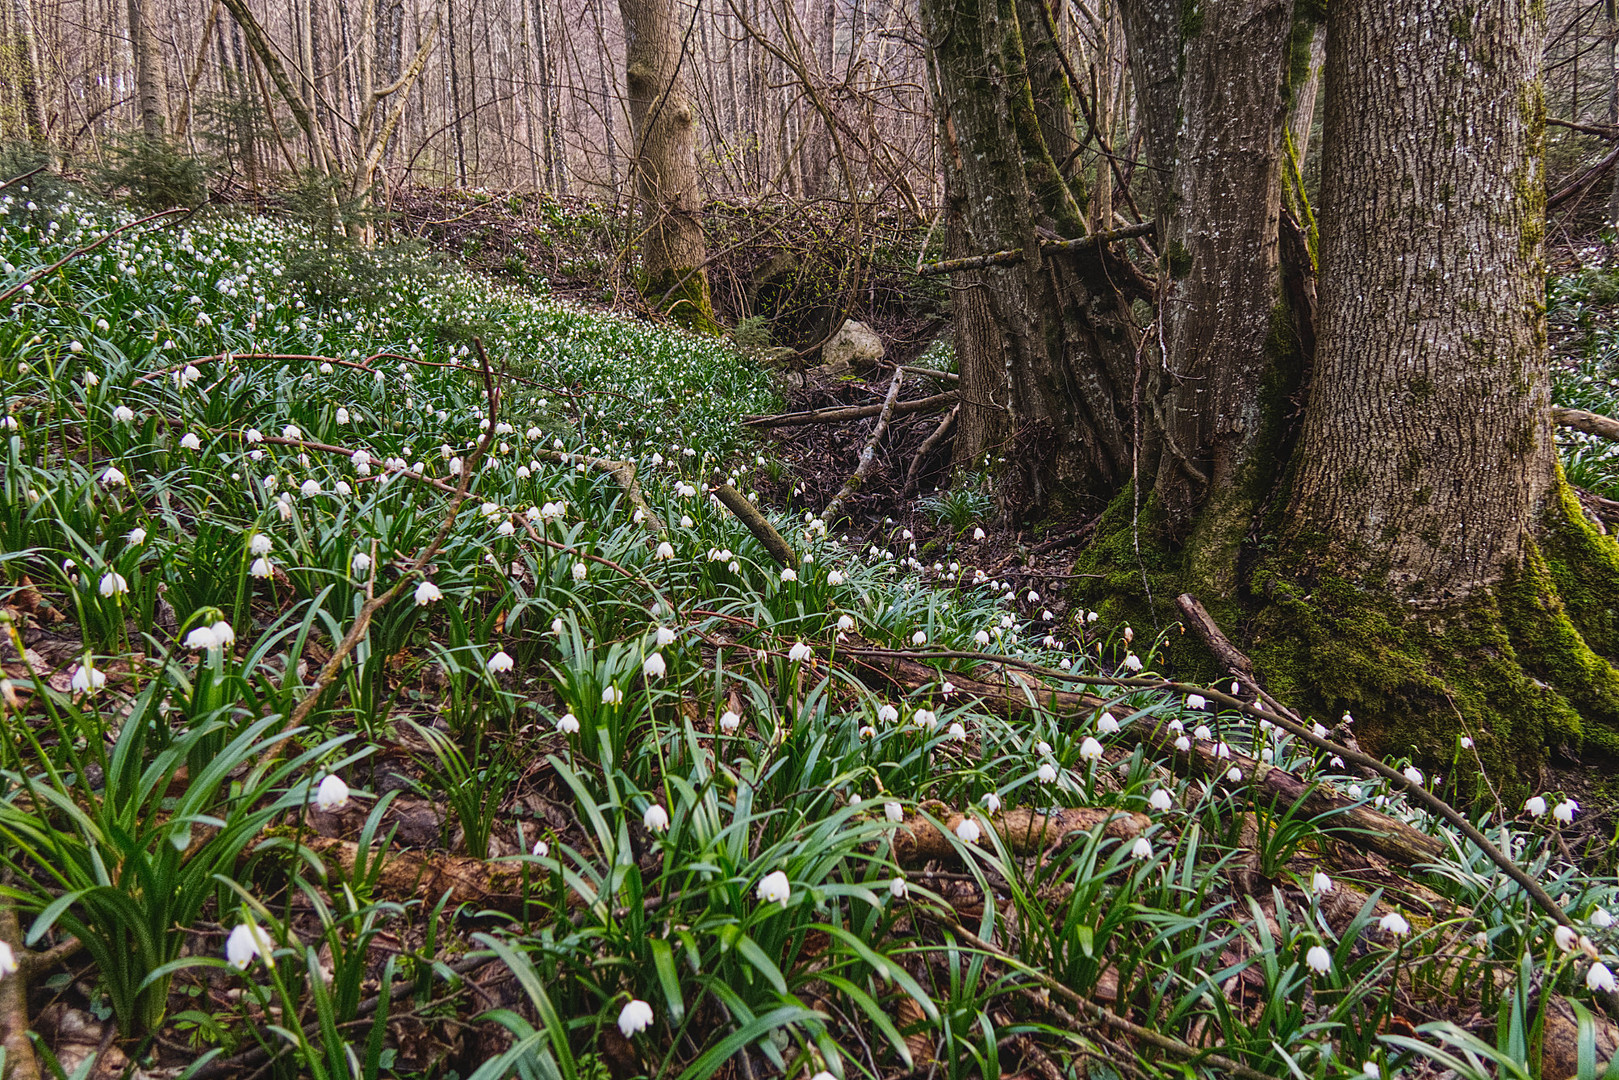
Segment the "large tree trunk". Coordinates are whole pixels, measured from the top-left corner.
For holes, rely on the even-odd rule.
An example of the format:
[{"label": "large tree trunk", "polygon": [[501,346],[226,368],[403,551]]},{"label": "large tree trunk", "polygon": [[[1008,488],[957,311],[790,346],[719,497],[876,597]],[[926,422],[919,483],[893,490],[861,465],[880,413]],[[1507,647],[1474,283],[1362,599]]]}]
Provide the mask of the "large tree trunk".
[{"label": "large tree trunk", "polygon": [[[1323,172],[1320,300],[1315,383],[1304,426],[1290,511],[1293,534],[1326,537],[1326,556],[1343,569],[1378,578],[1414,604],[1448,603],[1499,580],[1523,559],[1525,538],[1556,482],[1556,452],[1551,433],[1544,319],[1543,186],[1539,155],[1543,116],[1537,86],[1540,20],[1516,2],[1438,2],[1420,16],[1401,0],[1333,5],[1329,33]],[[1459,65],[1469,76],[1462,86],[1449,73]]]},{"label": "large tree trunk", "polygon": [[158,54],[144,0],[128,0],[127,8],[132,56],[136,86],[137,108],[143,135],[152,138],[161,137],[165,118],[161,81],[163,77],[161,59]]},{"label": "large tree trunk", "polygon": [[641,263],[645,294],[684,324],[707,330],[715,329],[706,268],[707,253],[701,218],[703,195],[697,169],[695,111],[691,95],[690,52],[675,0],[618,0],[626,38],[626,85],[635,155],[636,189],[643,217]]}]

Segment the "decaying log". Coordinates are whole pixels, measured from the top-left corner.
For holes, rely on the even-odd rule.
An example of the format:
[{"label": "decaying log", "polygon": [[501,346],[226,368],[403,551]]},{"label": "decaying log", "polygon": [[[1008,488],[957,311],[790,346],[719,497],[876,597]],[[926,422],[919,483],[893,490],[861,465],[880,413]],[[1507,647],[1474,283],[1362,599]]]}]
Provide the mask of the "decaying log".
[{"label": "decaying log", "polygon": [[820,516],[829,525],[836,521],[846,500],[858,490],[868,476],[875,461],[877,448],[886,434],[900,391],[904,375],[903,369],[897,369],[894,375],[886,397],[871,434],[860,454],[856,469],[829,503]]},{"label": "decaying log", "polygon": [[1584,410],[1561,407],[1554,407],[1552,411],[1554,424],[1612,440],[1619,440],[1619,420]]},{"label": "decaying log", "polygon": [[[375,891],[379,897],[402,902],[420,898],[434,903],[448,891],[450,907],[466,904],[510,913],[522,909],[523,864],[517,862],[493,861],[439,852],[372,849],[367,859],[382,861]],[[345,876],[352,874],[359,854],[359,845],[352,841],[320,836],[303,836],[299,841],[300,846],[313,852]],[[530,868],[531,880],[537,872]]]},{"label": "decaying log", "polygon": [[[1122,841],[1135,839],[1145,831],[1152,820],[1143,814],[1104,808],[1081,807],[1043,811],[1018,807],[991,815],[977,813],[974,820],[993,829],[1012,853],[1021,856],[1035,856],[1059,845],[1074,834],[1103,828],[1106,836]],[[908,865],[934,859],[954,859],[959,849],[926,815],[918,813],[906,817],[895,832],[893,850],[896,861]],[[922,808],[952,833],[966,816],[937,802],[928,802]],[[989,843],[987,835],[980,843]]]},{"label": "decaying log", "polygon": [[[743,425],[758,428],[767,428],[853,421],[879,415],[883,412],[885,404],[844,406],[782,414],[748,416],[743,418]],[[912,413],[933,411],[954,404],[958,399],[957,391],[948,391],[936,395],[907,401],[896,401],[890,410],[891,415],[903,415]],[[910,370],[902,367],[899,372]]]},{"label": "decaying log", "polygon": [[722,483],[712,486],[712,492],[749,530],[779,565],[785,568],[796,568],[800,560],[792,548],[758,508],[729,483]]}]

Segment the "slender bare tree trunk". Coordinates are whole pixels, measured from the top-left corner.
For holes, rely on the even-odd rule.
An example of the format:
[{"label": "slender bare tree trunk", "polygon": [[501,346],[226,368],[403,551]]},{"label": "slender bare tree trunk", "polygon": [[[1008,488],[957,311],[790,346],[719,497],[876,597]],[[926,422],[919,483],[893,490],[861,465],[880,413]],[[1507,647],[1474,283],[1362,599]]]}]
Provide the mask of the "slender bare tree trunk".
[{"label": "slender bare tree trunk", "polygon": [[137,107],[142,133],[149,137],[158,137],[162,134],[165,115],[161,85],[162,75],[161,60],[156,47],[147,10],[147,0],[127,0],[130,39],[136,86]]},{"label": "slender bare tree trunk", "polygon": [[618,0],[626,37],[626,86],[636,157],[636,187],[642,215],[641,267],[646,295],[687,324],[707,330],[715,327],[706,270],[707,251],[701,222],[703,195],[696,160],[696,132],[691,91],[691,45],[675,0]]},{"label": "slender bare tree trunk", "polygon": [[37,147],[48,147],[47,127],[43,100],[39,84],[39,59],[38,44],[30,0],[15,0],[12,5],[15,24],[17,79],[20,110],[27,139]]}]

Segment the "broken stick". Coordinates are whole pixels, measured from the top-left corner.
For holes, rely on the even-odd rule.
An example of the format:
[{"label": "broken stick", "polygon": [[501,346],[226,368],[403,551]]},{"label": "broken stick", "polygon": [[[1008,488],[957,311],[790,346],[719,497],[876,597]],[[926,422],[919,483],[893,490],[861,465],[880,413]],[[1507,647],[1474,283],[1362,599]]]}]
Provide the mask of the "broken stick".
[{"label": "broken stick", "polygon": [[883,405],[870,437],[862,450],[855,470],[820,516],[830,526],[838,517],[845,501],[857,491],[870,472],[875,460],[877,447],[886,434],[893,411],[899,395],[904,373],[902,368],[896,370]]},{"label": "broken stick", "polygon": [[[765,428],[852,421],[879,415],[885,408],[884,403],[875,405],[844,406],[782,414],[746,416],[742,421],[747,427]],[[932,411],[952,404],[958,400],[957,391],[948,391],[936,395],[895,403],[890,412],[895,415]],[[901,372],[913,370],[902,366]]]}]

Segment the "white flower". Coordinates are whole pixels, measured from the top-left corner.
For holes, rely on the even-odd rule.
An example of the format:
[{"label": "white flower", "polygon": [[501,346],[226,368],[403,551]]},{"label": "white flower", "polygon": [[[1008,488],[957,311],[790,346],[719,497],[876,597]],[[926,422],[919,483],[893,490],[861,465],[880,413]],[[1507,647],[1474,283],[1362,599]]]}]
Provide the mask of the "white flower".
[{"label": "white flower", "polygon": [[1042,783],[1051,783],[1055,781],[1058,775],[1057,770],[1053,764],[1047,762],[1041,764],[1037,770],[1036,777]]},{"label": "white flower", "polygon": [[1174,746],[1177,751],[1183,752],[1188,752],[1191,748],[1191,741],[1186,735],[1182,734],[1175,739]]},{"label": "white flower", "polygon": [[1149,797],[1149,805],[1152,809],[1160,812],[1169,810],[1173,802],[1168,791],[1162,788],[1156,788]]},{"label": "white flower", "polygon": [[787,876],[781,871],[775,871],[765,876],[760,882],[756,890],[756,897],[763,903],[778,902],[785,908],[790,898],[791,890]]},{"label": "white flower", "polygon": [[0,979],[15,973],[20,969],[11,946],[7,943],[0,941]]},{"label": "white flower", "polygon": [[129,407],[122,405],[115,407],[112,413],[113,420],[117,422],[131,422],[136,418],[134,413]]},{"label": "white flower", "polygon": [[1102,734],[1113,734],[1119,732],[1119,724],[1115,718],[1109,714],[1104,713],[1098,721],[1098,731]]},{"label": "white flower", "polygon": [[643,824],[646,829],[655,833],[665,832],[669,828],[670,820],[667,812],[660,804],[652,803],[645,811],[643,815]]},{"label": "white flower", "polygon": [[267,956],[273,952],[273,944],[266,933],[250,920],[234,926],[227,940],[226,947],[226,957],[231,964],[240,970],[245,970],[255,958],[262,955]]},{"label": "white flower", "polygon": [[339,407],[336,412],[335,417],[336,423],[340,425],[346,425],[350,423],[350,415],[347,408]]},{"label": "white flower", "polygon": [[1407,766],[1401,773],[1407,781],[1413,785],[1420,786],[1424,783],[1424,775],[1420,770],[1413,766]]},{"label": "white flower", "polygon": [[586,562],[581,560],[574,563],[570,574],[575,582],[582,582],[587,579],[589,571]]},{"label": "white flower", "polygon": [[1614,993],[1619,987],[1613,974],[1607,966],[1600,962],[1593,962],[1588,970],[1586,977],[1586,985],[1591,992]]},{"label": "white flower", "polygon": [[947,734],[950,739],[959,741],[966,739],[967,733],[964,725],[958,721],[951,724],[948,729]]},{"label": "white flower", "polygon": [[184,648],[196,651],[209,651],[218,647],[219,642],[211,626],[200,626],[190,631],[184,641]]},{"label": "white flower", "polygon": [[1042,739],[1037,741],[1035,745],[1036,752],[1042,755],[1050,755],[1053,749],[1049,743]]},{"label": "white flower", "polygon": [[1554,931],[1554,940],[1558,948],[1564,952],[1571,952],[1577,943],[1578,935],[1574,929],[1565,925],[1558,925]]},{"label": "white flower", "polygon": [[548,856],[550,851],[549,845],[544,839],[536,840],[531,850],[531,855],[535,857],[542,858]]},{"label": "white flower", "polygon": [[273,577],[273,568],[269,559],[261,556],[252,563],[249,570],[250,576],[260,579],[265,579]]},{"label": "white flower", "polygon": [[1140,658],[1132,652],[1127,654],[1124,664],[1127,669],[1133,672],[1139,672],[1142,668],[1142,662]]},{"label": "white flower", "polygon": [[974,639],[977,644],[981,646],[987,646],[990,642],[990,635],[988,631],[981,629],[975,635]]},{"label": "white flower", "polygon": [[981,801],[988,813],[993,814],[999,812],[1002,804],[1001,800],[995,792],[990,792],[985,795]]},{"label": "white flower", "polygon": [[655,554],[655,559],[659,561],[665,561],[675,559],[675,551],[673,545],[666,541],[658,544]]},{"label": "white flower", "polygon": [[638,999],[632,999],[621,1010],[618,1020],[618,1026],[624,1038],[628,1039],[645,1030],[651,1025],[653,1018],[653,1008],[645,1001]]},{"label": "white flower", "polygon": [[889,822],[896,823],[903,821],[904,817],[903,806],[898,802],[890,801],[885,803],[884,807],[885,817]]},{"label": "white flower", "polygon": [[1323,871],[1317,870],[1313,875],[1311,881],[1311,892],[1317,895],[1326,895],[1335,891],[1335,885],[1330,876]]},{"label": "white flower", "polygon": [[1137,838],[1132,847],[1131,858],[1138,860],[1146,860],[1151,858],[1153,853],[1151,845],[1147,838],[1143,837]]},{"label": "white flower", "polygon": [[908,892],[908,884],[906,880],[903,876],[896,876],[889,882],[889,890],[892,897],[896,899],[901,899],[905,898]]},{"label": "white flower", "polygon": [[259,429],[249,427],[244,433],[244,441],[248,444],[254,444],[263,442],[263,434]]},{"label": "white flower", "polygon": [[272,549],[273,543],[270,537],[261,533],[254,533],[249,540],[249,551],[252,555],[259,556],[268,555]]},{"label": "white flower", "polygon": [[351,558],[351,571],[354,577],[359,577],[365,575],[372,565],[371,557],[364,552],[355,552]]},{"label": "white flower", "polygon": [[1614,920],[1611,914],[1602,907],[1597,907],[1591,913],[1589,920],[1593,926],[1599,929],[1607,929],[1613,925]]},{"label": "white flower", "polygon": [[115,467],[108,465],[100,475],[100,481],[104,486],[113,487],[126,485],[127,481],[125,474]]},{"label": "white flower", "polygon": [[886,703],[879,708],[877,714],[877,718],[880,723],[892,723],[898,720],[899,713],[896,707],[891,704]]},{"label": "white flower", "polygon": [[103,688],[107,682],[105,673],[96,668],[91,657],[87,654],[80,665],[76,667],[70,679],[70,689],[75,693],[93,693]]},{"label": "white flower", "polygon": [[1201,724],[1194,728],[1193,734],[1193,738],[1199,741],[1209,741],[1212,737],[1212,732],[1210,727],[1205,724]]},{"label": "white flower", "polygon": [[1380,929],[1396,937],[1402,937],[1409,933],[1411,928],[1407,920],[1398,911],[1393,911],[1383,916],[1379,923]]},{"label": "white flower", "polygon": [[643,664],[643,675],[647,678],[657,678],[663,676],[667,670],[665,661],[660,653],[654,652],[646,658]]},{"label": "white flower", "polygon": [[783,568],[780,574],[780,579],[783,583],[794,582],[798,581],[798,576],[795,570],[791,568]]},{"label": "white flower", "polygon": [[322,493],[321,484],[315,479],[312,478],[305,481],[301,486],[300,493],[303,497],[310,498],[318,496]]},{"label": "white flower", "polygon": [[221,647],[228,647],[234,645],[236,640],[236,635],[232,626],[226,621],[222,619],[215,622],[211,628],[216,640]]},{"label": "white flower", "polygon": [[936,713],[927,709],[918,709],[913,714],[913,721],[917,726],[926,728],[931,731],[937,727],[938,719]]},{"label": "white flower", "polygon": [[287,440],[294,441],[300,441],[302,438],[302,431],[295,425],[288,424],[284,427],[282,433],[282,437]]},{"label": "white flower", "polygon": [[985,532],[982,527],[975,527],[973,535],[973,539],[979,541],[984,540],[986,536]]},{"label": "white flower", "polygon": [[1332,969],[1332,959],[1330,953],[1322,945],[1315,945],[1308,950],[1305,960],[1308,967],[1319,974],[1325,974]]},{"label": "white flower", "polygon": [[1463,749],[1472,749],[1474,746],[1474,740],[1469,736],[1463,735],[1458,742]]},{"label": "white flower", "polygon": [[136,527],[127,534],[126,539],[129,544],[138,546],[144,543],[148,535],[147,530],[141,527]]},{"label": "white flower", "polygon": [[316,808],[323,811],[331,811],[345,806],[349,799],[349,787],[337,774],[328,774],[322,780],[317,789],[314,800]]},{"label": "white flower", "polygon": [[514,666],[514,659],[502,649],[496,652],[488,661],[486,667],[489,673],[498,674],[510,671]]},{"label": "white flower", "polygon": [[844,584],[845,578],[843,574],[837,570],[833,570],[828,573],[827,580],[828,584],[832,586],[840,586]]},{"label": "white flower", "polygon": [[1555,820],[1564,825],[1571,824],[1578,809],[1578,803],[1572,799],[1566,799],[1555,806],[1552,810],[1552,814]]},{"label": "white flower", "polygon": [[415,603],[419,606],[425,606],[442,599],[443,595],[442,591],[436,584],[429,580],[424,580],[417,587],[414,594]]},{"label": "white flower", "polygon": [[807,644],[803,642],[797,642],[789,649],[788,658],[790,662],[801,662],[810,660],[813,656],[813,649]]},{"label": "white flower", "polygon": [[1547,809],[1547,805],[1546,801],[1542,796],[1536,795],[1528,799],[1524,805],[1524,810],[1532,817],[1538,817],[1544,814]]},{"label": "white flower", "polygon": [[726,732],[735,732],[740,726],[741,718],[739,714],[732,710],[728,710],[723,713],[719,719],[719,725],[722,730]]},{"label": "white flower", "polygon": [[970,844],[978,842],[982,834],[980,826],[971,818],[965,818],[956,826],[955,835],[964,842]]},{"label": "white flower", "polygon": [[623,694],[622,690],[615,686],[610,684],[603,689],[601,699],[601,704],[616,706],[621,704],[623,700]]},{"label": "white flower", "polygon": [[557,720],[556,727],[559,732],[566,734],[578,733],[581,728],[580,722],[573,713],[567,712]]},{"label": "white flower", "polygon": [[201,443],[199,438],[195,433],[189,432],[180,439],[180,446],[184,449],[193,451],[201,449]]},{"label": "white flower", "polygon": [[918,630],[912,636],[911,641],[914,646],[921,646],[926,644],[928,640],[928,636],[924,631]]},{"label": "white flower", "polygon": [[127,581],[122,575],[116,572],[110,571],[100,578],[99,589],[100,594],[105,597],[128,593],[129,589]]},{"label": "white flower", "polygon": [[1241,781],[1242,777],[1242,773],[1239,767],[1234,766],[1226,773],[1226,779],[1232,783],[1237,783]]},{"label": "white flower", "polygon": [[1381,1080],[1381,1069],[1375,1061],[1364,1061],[1361,1069],[1362,1075],[1370,1080]]},{"label": "white flower", "polygon": [[1079,753],[1081,758],[1089,762],[1096,762],[1102,757],[1103,749],[1101,745],[1095,738],[1088,736],[1082,742]]}]

